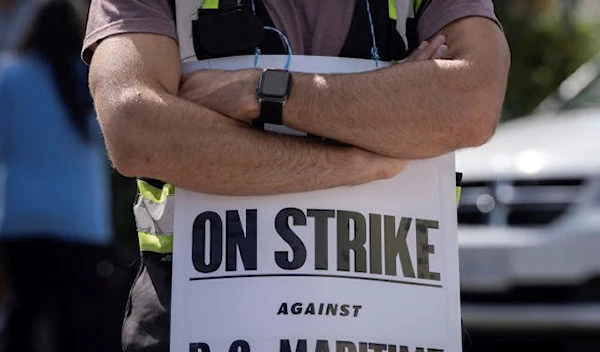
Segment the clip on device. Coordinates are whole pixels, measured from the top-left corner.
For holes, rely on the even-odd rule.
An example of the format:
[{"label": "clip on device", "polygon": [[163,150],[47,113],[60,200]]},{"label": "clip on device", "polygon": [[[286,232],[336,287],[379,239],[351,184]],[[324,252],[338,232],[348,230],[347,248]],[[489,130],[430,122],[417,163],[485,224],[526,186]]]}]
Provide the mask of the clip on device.
[{"label": "clip on device", "polygon": [[208,9],[200,8],[198,11],[198,19],[192,22],[194,47],[198,59],[210,58],[216,55],[221,56],[225,56],[248,53],[252,53],[257,46],[264,40],[265,36],[262,24],[258,16],[254,15],[250,4],[242,0],[220,0],[218,9]]}]

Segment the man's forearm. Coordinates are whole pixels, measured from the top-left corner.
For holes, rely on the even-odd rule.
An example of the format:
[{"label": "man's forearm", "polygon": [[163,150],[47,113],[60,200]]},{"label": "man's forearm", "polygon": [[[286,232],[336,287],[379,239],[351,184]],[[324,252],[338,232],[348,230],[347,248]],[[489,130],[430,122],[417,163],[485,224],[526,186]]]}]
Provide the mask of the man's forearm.
[{"label": "man's forearm", "polygon": [[290,127],[357,146],[385,155],[412,159],[430,157],[473,144],[477,144],[479,139],[490,136],[476,137],[477,131],[471,131],[473,122],[482,119],[492,120],[489,115],[499,116],[500,104],[490,105],[484,97],[486,89],[470,79],[472,68],[463,60],[439,60],[407,63],[369,73],[344,75],[324,75],[295,74],[292,94],[284,114],[284,123]]},{"label": "man's forearm", "polygon": [[[292,128],[366,149],[379,154],[404,159],[415,159],[431,157],[465,147],[480,145],[490,138],[498,122],[505,92],[510,58],[505,38],[498,26],[488,19],[474,17],[456,21],[444,28],[431,42],[430,49],[440,48],[446,42],[448,60],[429,60],[440,58],[433,55],[425,55],[423,60],[413,60],[387,68],[365,73],[320,75],[293,73],[292,93],[284,108],[283,122]],[[256,96],[256,87],[260,74],[256,69],[229,73],[197,72],[189,81],[185,79],[182,91],[185,98],[239,120],[248,121],[258,117],[259,108]],[[203,95],[203,89],[212,93]],[[239,97],[232,102],[231,96]],[[223,83],[213,84],[214,80]]]},{"label": "man's forearm", "polygon": [[284,122],[291,127],[358,146],[381,154],[409,159],[435,156],[460,148],[479,145],[488,140],[495,129],[503,102],[510,59],[507,45],[503,34],[497,25],[488,19],[472,17],[454,22],[439,32],[447,39],[448,55],[454,60],[432,60],[409,62],[368,73],[344,75],[296,75],[291,98],[284,111]]},{"label": "man's forearm", "polygon": [[[294,72],[292,93],[284,108],[283,121],[285,125],[305,132],[363,148],[384,155],[413,159],[433,156],[471,144],[469,140],[470,122],[498,114],[499,106],[489,106],[483,97],[485,93],[474,78],[473,68],[464,60],[424,60],[399,64],[393,67],[370,72],[349,74],[307,74]],[[181,97],[242,121],[256,119],[260,111],[255,91],[260,73],[256,70],[228,71],[217,72],[209,70],[194,73],[190,82],[185,78]],[[219,93],[212,95],[203,95],[205,91]],[[495,117],[487,118],[495,121]]]},{"label": "man's forearm", "polygon": [[288,193],[361,183],[393,176],[403,169],[405,162],[387,158],[353,147],[346,148],[323,145],[309,140],[271,134],[252,129],[247,124],[241,123],[206,108],[178,97],[180,78],[179,58],[176,43],[168,37],[140,33],[117,35],[106,39],[97,47],[90,66],[90,86],[110,157],[118,171],[128,176],[151,177],[192,190],[211,193],[237,195]]},{"label": "man's forearm", "polygon": [[[401,170],[400,162],[389,160],[391,165],[383,165],[386,161],[379,158],[371,158],[371,154],[357,149],[324,145],[307,139],[273,134],[253,129],[246,125],[166,93],[159,93],[151,89],[136,89],[135,92],[125,92],[117,110],[98,108],[104,127],[110,154],[117,168],[126,175],[156,178],[173,183],[177,186],[201,192],[230,195],[249,195],[299,192],[368,182],[380,178],[391,177]],[[374,165],[380,161],[382,165]]]}]

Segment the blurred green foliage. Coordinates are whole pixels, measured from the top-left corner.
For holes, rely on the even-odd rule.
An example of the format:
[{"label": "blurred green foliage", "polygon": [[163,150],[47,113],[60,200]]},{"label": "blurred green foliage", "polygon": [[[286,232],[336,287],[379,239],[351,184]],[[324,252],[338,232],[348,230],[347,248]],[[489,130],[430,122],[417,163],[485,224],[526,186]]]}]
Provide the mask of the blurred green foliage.
[{"label": "blurred green foliage", "polygon": [[510,119],[528,114],[566,78],[591,57],[600,50],[600,22],[577,20],[575,13],[577,6],[568,11],[560,6],[560,1],[522,0],[494,0],[497,14],[501,21],[511,48],[512,61],[505,106],[504,119]]}]

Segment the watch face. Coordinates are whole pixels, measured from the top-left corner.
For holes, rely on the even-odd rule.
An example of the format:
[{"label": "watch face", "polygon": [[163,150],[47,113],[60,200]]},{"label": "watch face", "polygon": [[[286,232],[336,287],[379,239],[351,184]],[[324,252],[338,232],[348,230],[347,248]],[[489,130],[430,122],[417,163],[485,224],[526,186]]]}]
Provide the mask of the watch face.
[{"label": "watch face", "polygon": [[283,98],[287,97],[289,91],[290,75],[289,71],[279,70],[268,70],[263,73],[260,88],[260,95],[266,97]]}]

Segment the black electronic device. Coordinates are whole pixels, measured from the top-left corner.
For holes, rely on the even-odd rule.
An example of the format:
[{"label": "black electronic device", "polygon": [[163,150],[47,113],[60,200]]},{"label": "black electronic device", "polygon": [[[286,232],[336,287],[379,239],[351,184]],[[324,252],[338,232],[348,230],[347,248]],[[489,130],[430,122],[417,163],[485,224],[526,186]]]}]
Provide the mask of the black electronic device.
[{"label": "black electronic device", "polygon": [[200,8],[198,11],[198,19],[192,22],[192,32],[195,52],[198,59],[201,60],[205,58],[231,56],[253,53],[256,47],[264,40],[265,36],[262,21],[253,13],[250,1],[236,0],[220,0],[218,7],[213,9]]},{"label": "black electronic device", "polygon": [[282,120],[283,106],[290,94],[292,82],[292,75],[288,70],[272,69],[267,69],[262,72],[259,83],[257,92],[259,101],[261,106],[260,113],[259,122],[264,123],[275,124],[282,125]]}]

